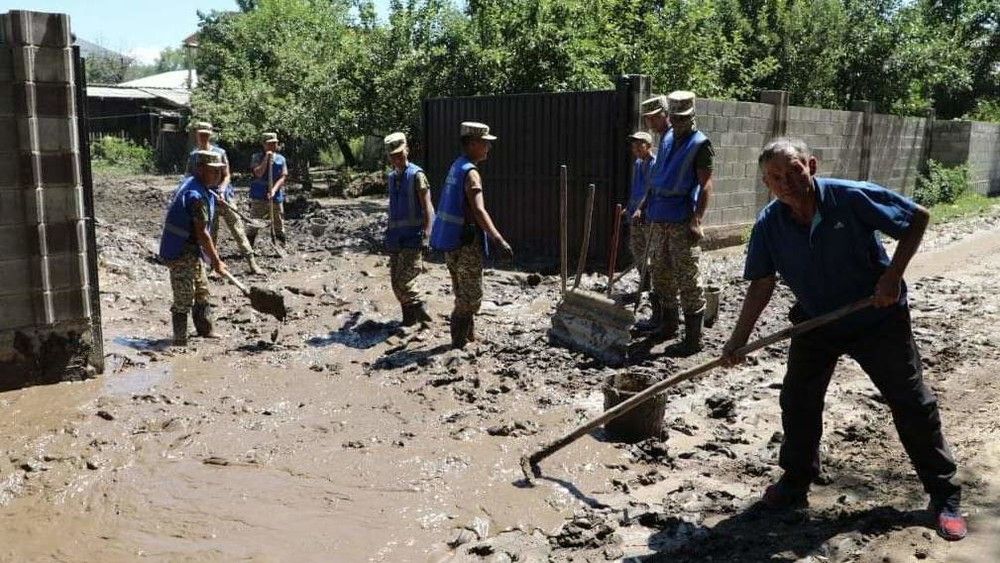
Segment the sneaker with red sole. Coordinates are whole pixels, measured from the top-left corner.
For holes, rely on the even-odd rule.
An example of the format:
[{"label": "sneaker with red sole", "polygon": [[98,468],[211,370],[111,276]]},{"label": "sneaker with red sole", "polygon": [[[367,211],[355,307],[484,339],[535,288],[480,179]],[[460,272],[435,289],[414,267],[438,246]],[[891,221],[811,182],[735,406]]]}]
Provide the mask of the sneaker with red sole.
[{"label": "sneaker with red sole", "polygon": [[799,509],[808,507],[807,488],[795,487],[780,479],[778,482],[768,486],[757,505],[761,508],[767,510],[788,510]]}]

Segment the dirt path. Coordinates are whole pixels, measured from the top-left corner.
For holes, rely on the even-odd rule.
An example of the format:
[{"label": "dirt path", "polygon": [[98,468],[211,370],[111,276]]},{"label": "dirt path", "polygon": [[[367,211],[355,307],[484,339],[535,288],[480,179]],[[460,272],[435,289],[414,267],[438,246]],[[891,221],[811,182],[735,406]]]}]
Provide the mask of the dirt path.
[{"label": "dirt path", "polygon": [[[157,240],[162,204],[173,185],[158,179],[136,179],[99,186],[102,295],[109,373],[95,380],[0,394],[0,430],[7,445],[0,457],[0,561],[583,561],[652,556],[674,561],[1000,561],[1000,446],[992,438],[1000,424],[998,313],[1000,309],[1000,214],[935,229],[910,271],[915,325],[927,362],[926,377],[940,397],[947,434],[963,467],[973,534],[967,541],[946,545],[926,526],[925,499],[896,439],[888,414],[873,387],[852,363],[844,361],[829,392],[824,447],[829,484],[815,488],[810,511],[794,520],[764,523],[742,512],[776,474],[777,398],[785,347],[765,350],[743,369],[716,372],[670,392],[667,438],[632,445],[610,443],[598,431],[543,463],[546,477],[536,488],[521,488],[518,458],[602,411],[600,384],[615,371],[547,343],[544,334],[558,292],[558,279],[492,270],[487,277],[486,300],[477,328],[482,338],[463,352],[449,350],[445,314],[449,308],[447,272],[436,262],[420,280],[437,321],[430,332],[402,331],[392,322],[399,315],[388,288],[386,259],[376,253],[385,208],[374,199],[291,206],[292,256],[279,262],[259,240],[268,276],[251,278],[224,234],[223,252],[237,276],[286,289],[293,314],[282,326],[251,311],[234,287],[213,283],[223,341],[198,341],[185,354],[167,347],[169,294],[165,269],[147,258]],[[707,352],[679,362],[654,354],[632,369],[671,373],[717,354],[731,327],[741,298],[740,254],[730,250],[710,254],[709,277],[724,286],[721,320],[708,334]],[[760,330],[782,327],[790,295],[780,290]],[[332,225],[320,238],[307,235],[308,217],[322,214]],[[603,278],[587,276],[583,285],[599,289]]]}]

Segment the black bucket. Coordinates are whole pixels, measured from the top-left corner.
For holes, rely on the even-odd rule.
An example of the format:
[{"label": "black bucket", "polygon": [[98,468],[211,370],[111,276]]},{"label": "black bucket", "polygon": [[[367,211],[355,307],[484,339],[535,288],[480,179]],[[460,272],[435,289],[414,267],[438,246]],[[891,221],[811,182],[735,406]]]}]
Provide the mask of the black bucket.
[{"label": "black bucket", "polygon": [[[613,440],[627,442],[637,442],[650,438],[659,438],[663,436],[665,411],[667,398],[664,393],[659,393],[638,406],[605,424],[605,430]],[[659,381],[658,377],[648,374],[623,373],[608,377],[603,388],[605,412],[631,398]]]}]

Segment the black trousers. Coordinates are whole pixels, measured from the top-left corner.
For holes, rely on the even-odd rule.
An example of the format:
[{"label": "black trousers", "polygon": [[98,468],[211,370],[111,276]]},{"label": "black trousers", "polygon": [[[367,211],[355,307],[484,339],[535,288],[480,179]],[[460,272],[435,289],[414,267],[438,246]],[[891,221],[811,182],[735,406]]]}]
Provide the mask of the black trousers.
[{"label": "black trousers", "polygon": [[[949,447],[943,436],[936,398],[923,382],[921,359],[912,334],[910,314],[907,307],[896,307],[884,321],[846,336],[835,335],[821,328],[793,338],[790,345],[788,363],[780,398],[784,436],[779,461],[788,482],[805,487],[820,471],[818,447],[822,433],[824,398],[839,355],[847,354],[858,362],[888,403],[900,439],[927,493],[937,501],[960,499],[960,488],[955,479],[956,465]],[[790,316],[793,322],[801,322],[803,316],[796,306]]]}]

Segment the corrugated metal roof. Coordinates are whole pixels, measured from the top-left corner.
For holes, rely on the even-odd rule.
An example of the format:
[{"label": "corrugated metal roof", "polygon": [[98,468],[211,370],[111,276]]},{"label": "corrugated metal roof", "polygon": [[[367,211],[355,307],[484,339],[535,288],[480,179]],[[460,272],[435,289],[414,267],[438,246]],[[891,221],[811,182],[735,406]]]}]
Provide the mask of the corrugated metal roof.
[{"label": "corrugated metal roof", "polygon": [[[171,71],[121,83],[119,86],[151,88],[185,89],[189,87],[188,82],[188,70],[179,70],[175,71]],[[197,71],[191,70],[192,81],[191,88],[197,87]]]},{"label": "corrugated metal roof", "polygon": [[186,107],[190,106],[191,92],[185,89],[172,89],[150,88],[140,88],[139,90],[165,100],[180,107]]},{"label": "corrugated metal roof", "polygon": [[96,98],[143,99],[154,99],[156,96],[140,89],[109,86],[87,86],[86,92],[87,97]]}]

